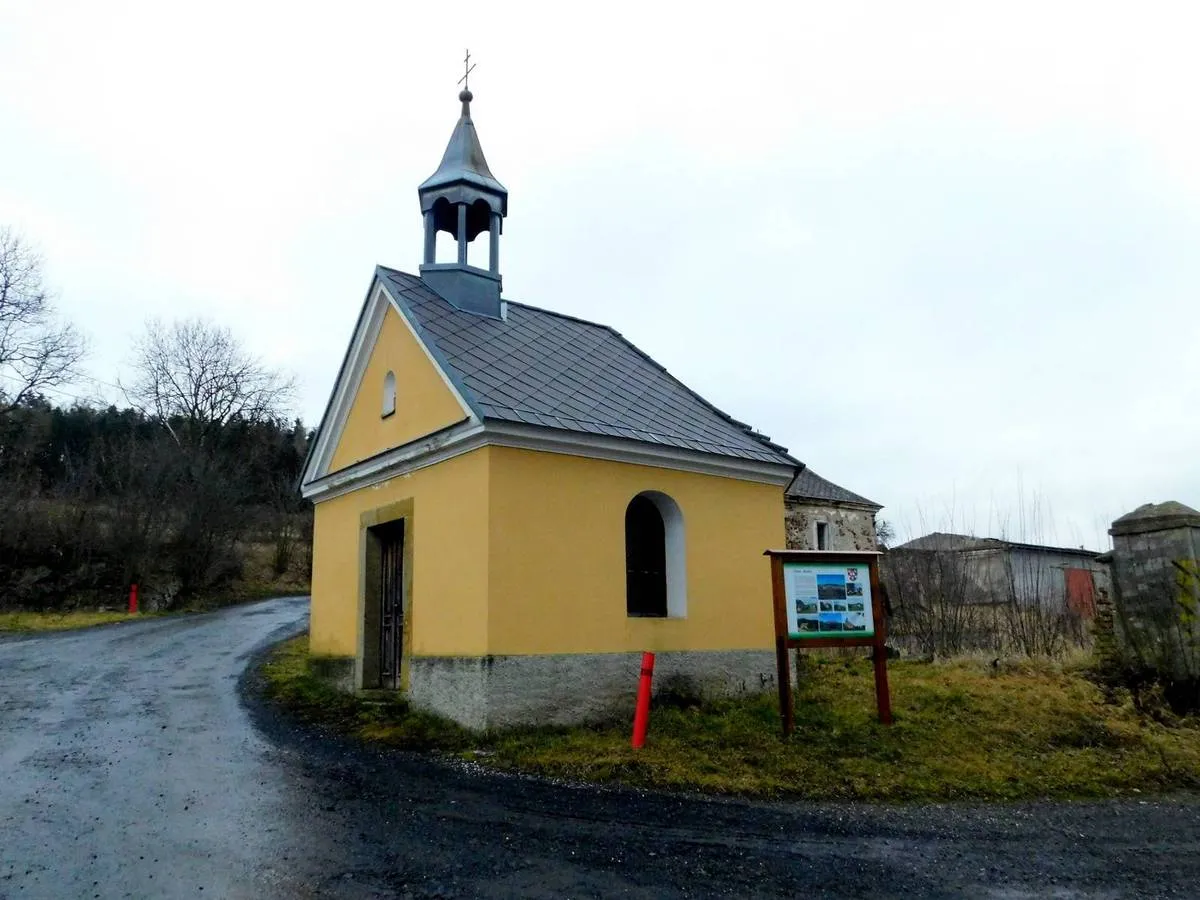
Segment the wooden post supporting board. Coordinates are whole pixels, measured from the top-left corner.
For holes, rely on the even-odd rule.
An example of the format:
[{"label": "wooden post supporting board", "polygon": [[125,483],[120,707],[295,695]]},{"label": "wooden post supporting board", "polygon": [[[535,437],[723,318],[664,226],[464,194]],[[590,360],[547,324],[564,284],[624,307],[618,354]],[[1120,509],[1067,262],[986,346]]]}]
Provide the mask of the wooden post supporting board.
[{"label": "wooden post supporting board", "polygon": [[874,648],[872,653],[877,709],[880,723],[891,725],[892,717],[887,671],[886,624],[879,581],[878,552],[794,551],[765,551],[771,562],[780,710],[784,737],[794,731],[794,703],[790,675],[789,648],[867,646]]},{"label": "wooden post supporting board", "polygon": [[784,736],[790,735],[794,728],[794,698],[790,681],[790,664],[786,642],[786,638],[778,637],[776,641],[777,664],[780,705]]}]

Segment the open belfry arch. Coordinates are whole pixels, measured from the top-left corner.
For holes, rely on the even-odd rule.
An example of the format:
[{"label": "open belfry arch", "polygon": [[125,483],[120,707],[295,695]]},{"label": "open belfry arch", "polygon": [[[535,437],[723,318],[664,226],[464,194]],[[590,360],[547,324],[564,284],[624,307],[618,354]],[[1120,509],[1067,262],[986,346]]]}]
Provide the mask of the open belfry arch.
[{"label": "open belfry arch", "polygon": [[[377,266],[305,468],[301,492],[315,503],[311,648],[319,669],[348,690],[380,688],[404,691],[413,703],[475,728],[519,722],[570,722],[600,714],[634,691],[642,650],[656,651],[659,675],[684,677],[710,694],[760,690],[774,679],[773,624],[765,549],[784,545],[783,490],[802,466],[780,446],[712,406],[608,327],[506,299],[498,260],[509,195],[487,165],[471,113],[472,93],[464,87],[459,118],[437,170],[417,190],[426,235],[418,275]],[[491,236],[486,266],[470,265],[466,246],[484,234]],[[455,238],[454,259],[436,261],[436,235],[440,230]]]}]

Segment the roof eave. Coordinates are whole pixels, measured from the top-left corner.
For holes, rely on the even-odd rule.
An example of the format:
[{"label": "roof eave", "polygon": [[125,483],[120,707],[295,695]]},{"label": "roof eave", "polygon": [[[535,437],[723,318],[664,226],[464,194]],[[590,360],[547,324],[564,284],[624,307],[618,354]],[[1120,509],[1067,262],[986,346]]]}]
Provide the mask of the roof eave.
[{"label": "roof eave", "polygon": [[465,170],[443,173],[439,170],[418,186],[418,192],[422,193],[442,188],[451,187],[460,184],[466,184],[500,194],[507,195],[507,189],[497,180],[472,171]]},{"label": "roof eave", "polygon": [[698,472],[775,484],[785,487],[794,473],[794,468],[789,462],[764,460],[690,450],[669,445],[652,443],[626,438],[572,431],[487,417],[483,421],[491,443],[505,446],[505,437],[512,441],[511,445],[524,449],[531,449]]},{"label": "roof eave", "polygon": [[302,492],[306,499],[320,502],[441,462],[486,446],[502,447],[574,456],[727,478],[754,483],[783,486],[792,473],[791,466],[703,453],[624,439],[610,438],[498,420],[465,419],[445,429],[380,453],[335,472],[329,472],[303,485]]},{"label": "roof eave", "polygon": [[802,496],[791,494],[785,494],[785,500],[792,502],[841,508],[846,508],[876,512],[884,508],[883,505],[872,502],[861,502],[845,500]]}]

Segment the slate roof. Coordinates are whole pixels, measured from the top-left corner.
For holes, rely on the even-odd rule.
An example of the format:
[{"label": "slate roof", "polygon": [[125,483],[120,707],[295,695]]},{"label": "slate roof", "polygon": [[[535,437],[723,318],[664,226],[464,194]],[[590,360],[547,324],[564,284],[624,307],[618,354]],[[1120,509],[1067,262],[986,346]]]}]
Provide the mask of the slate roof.
[{"label": "slate roof", "polygon": [[785,496],[791,499],[855,504],[882,510],[882,505],[863,497],[821,477],[806,467],[794,478],[785,491]]},{"label": "slate roof", "polygon": [[510,301],[505,321],[458,310],[436,293],[418,277],[379,266],[376,273],[407,313],[440,365],[481,418],[626,439],[748,460],[788,465],[800,465],[783,448],[704,401],[610,327]]}]

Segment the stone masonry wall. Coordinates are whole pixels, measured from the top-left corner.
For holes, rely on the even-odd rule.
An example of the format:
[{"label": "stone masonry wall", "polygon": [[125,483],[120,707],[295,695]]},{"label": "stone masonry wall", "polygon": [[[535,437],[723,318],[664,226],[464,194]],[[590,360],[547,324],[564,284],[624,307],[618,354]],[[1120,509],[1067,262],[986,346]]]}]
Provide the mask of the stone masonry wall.
[{"label": "stone masonry wall", "polygon": [[787,549],[804,550],[816,550],[815,522],[826,522],[829,527],[829,546],[825,549],[841,551],[868,551],[877,549],[874,512],[854,507],[790,500],[786,500],[785,517]]}]

